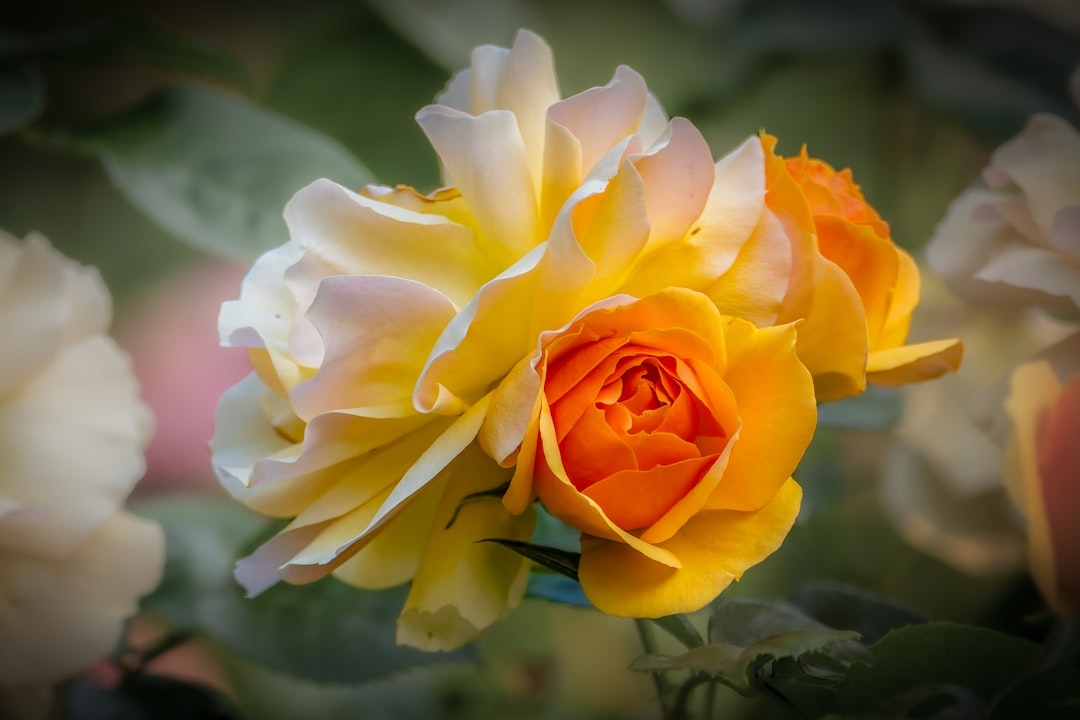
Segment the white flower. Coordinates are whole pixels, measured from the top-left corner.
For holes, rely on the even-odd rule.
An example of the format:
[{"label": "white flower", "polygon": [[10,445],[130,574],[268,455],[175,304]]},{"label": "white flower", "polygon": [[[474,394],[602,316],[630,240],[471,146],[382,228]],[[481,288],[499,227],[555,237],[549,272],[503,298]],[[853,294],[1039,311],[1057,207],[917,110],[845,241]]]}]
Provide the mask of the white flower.
[{"label": "white flower", "polygon": [[116,645],[124,619],[136,611],[138,598],[159,584],[164,558],[164,540],[160,527],[123,511],[123,503],[144,470],[143,450],[150,434],[151,417],[140,399],[128,359],[106,333],[111,314],[110,298],[98,274],[63,257],[41,236],[31,235],[22,243],[0,230],[0,408],[0,687],[49,684],[82,671]]}]

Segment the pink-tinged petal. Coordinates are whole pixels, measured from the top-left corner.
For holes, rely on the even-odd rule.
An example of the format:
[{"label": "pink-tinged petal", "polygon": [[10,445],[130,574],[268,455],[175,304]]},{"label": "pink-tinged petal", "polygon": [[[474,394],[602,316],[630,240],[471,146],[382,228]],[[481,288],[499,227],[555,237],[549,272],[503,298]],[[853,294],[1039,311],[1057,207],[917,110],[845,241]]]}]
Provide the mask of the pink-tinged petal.
[{"label": "pink-tinged petal", "polygon": [[667,136],[645,154],[632,159],[643,180],[650,227],[649,246],[655,247],[682,239],[700,217],[708,199],[716,173],[708,145],[698,130],[686,118],[674,118],[670,124]]},{"label": "pink-tinged petal", "polygon": [[439,106],[429,106],[418,113],[416,119],[443,162],[448,181],[459,189],[478,220],[485,250],[491,253],[490,261],[497,266],[506,267],[542,240],[538,223],[538,193],[534,189],[527,153],[520,134],[515,116],[510,111],[494,110],[473,116]]},{"label": "pink-tinged petal", "polygon": [[801,488],[790,478],[772,500],[758,511],[742,512],[728,510],[704,511],[691,518],[676,535],[659,546],[680,559],[680,567],[670,567],[654,562],[626,544],[583,537],[579,575],[584,593],[596,607],[605,613],[626,617],[656,617],[699,610],[748,569],[778,549],[794,522],[801,504]]},{"label": "pink-tinged petal", "polygon": [[529,563],[508,549],[483,540],[496,538],[528,542],[536,519],[532,511],[516,516],[508,513],[495,497],[464,501],[467,496],[499,487],[509,475],[474,445],[463,453],[446,471],[447,483],[437,509],[424,528],[417,526],[417,534],[425,537],[426,544],[398,625],[397,642],[427,650],[453,650],[469,642],[516,607],[523,596],[530,567]]},{"label": "pink-tinged petal", "polygon": [[768,503],[794,470],[813,436],[817,417],[812,377],[793,351],[796,346],[796,329],[790,325],[757,329],[747,322],[732,318],[725,328],[729,364],[723,378],[737,402],[737,408],[742,424],[726,469],[706,507],[717,510],[754,511]]},{"label": "pink-tinged petal", "polygon": [[1080,198],[1077,198],[1077,203],[1060,208],[1053,218],[1052,231],[1049,239],[1051,247],[1063,254],[1068,258],[1080,264]]},{"label": "pink-tinged petal", "polygon": [[290,398],[297,414],[306,421],[324,412],[340,409],[402,405],[408,408],[415,383],[436,340],[455,313],[454,305],[447,297],[421,283],[396,277],[376,276],[341,276],[324,279],[307,317],[325,342],[325,357],[317,374],[293,389]]}]

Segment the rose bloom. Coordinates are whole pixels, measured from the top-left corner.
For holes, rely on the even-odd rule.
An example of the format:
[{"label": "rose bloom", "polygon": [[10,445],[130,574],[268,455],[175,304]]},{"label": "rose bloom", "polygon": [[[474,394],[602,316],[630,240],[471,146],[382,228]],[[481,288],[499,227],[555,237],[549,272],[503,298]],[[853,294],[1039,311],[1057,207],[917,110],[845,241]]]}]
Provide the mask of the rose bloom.
[{"label": "rose bloom", "polygon": [[669,121],[637,72],[620,66],[609,84],[560,100],[550,49],[535,35],[522,31],[511,49],[484,46],[417,120],[440,158],[446,186],[425,196],[408,187],[368,186],[358,193],[322,179],[299,191],[284,210],[291,241],[258,259],[243,282],[240,299],[223,305],[219,326],[224,344],[248,349],[255,372],[224,395],[217,410],[212,462],[222,483],[237,498],[260,513],[293,519],[289,526],[238,565],[238,579],[253,594],[280,580],[306,583],[331,573],[358,587],[381,588],[413,580],[398,627],[399,642],[441,650],[464,644],[515,606],[524,592],[528,564],[485,538],[527,540],[532,532],[531,483],[516,482],[501,505],[486,500],[466,503],[452,525],[447,522],[466,497],[495,490],[508,482],[540,387],[535,377],[512,393],[493,393],[504,378],[531,362],[541,333],[564,327],[585,308],[618,294],[644,297],[673,286],[698,290],[723,312],[762,327],[798,321],[798,353],[817,379],[842,375],[848,395],[864,388],[868,353],[866,314],[854,285],[842,268],[820,254],[808,202],[792,183],[771,186],[769,163],[779,162],[759,137],[750,138],[717,163],[695,126],[680,117]]},{"label": "rose bloom", "polygon": [[[912,314],[919,301],[920,273],[912,257],[892,241],[889,226],[865,199],[850,170],[838,171],[823,161],[809,157],[804,146],[799,155],[785,160],[784,167],[809,201],[820,252],[825,258],[843,269],[857,292],[865,315],[868,358],[866,369],[867,381],[881,386],[894,386],[936,377],[957,369],[962,355],[963,345],[956,338],[906,345]],[[848,394],[854,389],[835,385],[845,378],[834,378],[829,386],[819,381],[819,399]]]},{"label": "rose bloom", "polygon": [[136,612],[138,599],[159,584],[164,560],[164,539],[160,527],[124,511],[123,504],[144,469],[143,449],[150,435],[151,417],[140,399],[129,361],[107,334],[111,311],[110,298],[98,274],[61,256],[43,237],[31,234],[23,243],[0,231],[0,326],[7,341],[0,347],[0,434],[4,438],[0,461],[0,659],[0,687],[51,684],[79,673],[117,645],[125,619]]},{"label": "rose bloom", "polygon": [[1065,121],[1053,115],[1036,114],[1028,122],[1020,134],[997,149],[983,175],[986,187],[972,187],[955,199],[927,249],[929,262],[959,297],[978,304],[1009,307],[1036,305],[1046,308],[1067,319],[1080,319],[1080,133]]},{"label": "rose bloom", "polygon": [[1080,362],[1075,363],[1071,374],[1061,379],[1049,362],[1039,360],[1021,365],[1011,375],[1010,392],[1006,406],[1012,422],[1012,431],[1006,450],[1006,478],[1010,496],[1027,518],[1029,568],[1040,591],[1053,611],[1064,617],[1080,616],[1080,525],[1076,521],[1076,510],[1080,505],[1080,411]]},{"label": "rose bloom", "polygon": [[671,289],[640,299],[618,297],[596,304],[562,330],[542,334],[538,351],[499,387],[494,401],[523,392],[536,377],[543,389],[532,407],[514,403],[528,423],[513,483],[532,486],[551,513],[582,532],[579,578],[587,597],[602,611],[621,616],[652,617],[699,610],[746,570],[778,548],[798,514],[802,491],[790,476],[814,433],[816,409],[812,378],[795,353],[796,334],[792,325],[757,329],[747,321],[722,316],[708,297],[694,291]]}]

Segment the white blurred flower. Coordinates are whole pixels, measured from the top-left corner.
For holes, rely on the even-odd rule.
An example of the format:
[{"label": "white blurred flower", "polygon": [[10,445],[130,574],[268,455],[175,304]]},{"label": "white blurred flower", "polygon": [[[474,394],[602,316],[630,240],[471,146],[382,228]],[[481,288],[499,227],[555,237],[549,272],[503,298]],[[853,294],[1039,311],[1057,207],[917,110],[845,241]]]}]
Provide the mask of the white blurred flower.
[{"label": "white blurred flower", "polygon": [[123,503],[144,470],[143,450],[150,435],[151,416],[140,400],[129,360],[106,333],[111,314],[110,298],[98,274],[63,257],[43,237],[31,234],[23,243],[0,230],[0,424],[0,688],[50,684],[80,672],[114,647],[125,619],[136,611],[138,598],[159,584],[164,558],[164,540],[160,527],[123,511]]}]

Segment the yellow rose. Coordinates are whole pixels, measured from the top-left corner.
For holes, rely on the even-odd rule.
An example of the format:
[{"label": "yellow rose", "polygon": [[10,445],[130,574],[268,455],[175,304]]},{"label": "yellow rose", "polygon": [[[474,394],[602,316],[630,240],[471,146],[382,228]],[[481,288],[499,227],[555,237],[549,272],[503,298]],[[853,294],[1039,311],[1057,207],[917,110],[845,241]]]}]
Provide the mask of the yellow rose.
[{"label": "yellow rose", "polygon": [[640,299],[617,297],[594,305],[562,330],[542,334],[538,351],[496,391],[513,397],[538,381],[542,389],[531,409],[514,482],[531,484],[549,512],[583,533],[579,577],[585,593],[601,611],[621,616],[650,617],[699,610],[746,570],[779,547],[798,513],[802,490],[790,477],[813,434],[817,416],[812,379],[795,354],[795,330],[790,326],[757,329],[747,321],[722,316],[708,298],[691,290],[671,289]]},{"label": "yellow rose", "polygon": [[[223,344],[248,348],[255,372],[223,396],[216,414],[212,464],[225,488],[260,513],[293,519],[289,526],[238,565],[237,578],[253,594],[280,580],[306,583],[330,573],[358,587],[379,588],[413,581],[398,627],[398,641],[429,649],[449,649],[465,644],[515,606],[523,595],[529,564],[503,548],[476,540],[487,538],[529,539],[533,514],[509,515],[497,501],[468,503],[449,527],[448,519],[466,496],[504,485],[511,473],[486,457],[473,442],[489,403],[484,391],[457,394],[417,380],[432,363],[431,351],[491,280],[542,245],[566,199],[613,149],[650,147],[665,130],[667,120],[637,73],[621,67],[609,85],[560,101],[549,48],[537,36],[522,31],[511,49],[482,46],[475,51],[471,68],[455,77],[437,103],[416,116],[440,156],[448,186],[425,197],[409,188],[369,187],[358,193],[324,180],[299,191],[284,211],[292,241],[261,256],[245,278],[239,300],[223,305],[220,322]],[[501,352],[503,343],[496,337],[469,364],[484,367]]]},{"label": "yellow rose", "polygon": [[1006,406],[1012,422],[1012,431],[1006,451],[1006,477],[1010,494],[1027,519],[1029,568],[1041,593],[1054,611],[1065,618],[1080,615],[1080,525],[1076,521],[1076,510],[1080,505],[1080,412],[1080,362],[1075,363],[1071,373],[1062,380],[1047,361],[1035,361],[1018,366],[1011,376],[1010,391]]},{"label": "yellow rose", "polygon": [[6,339],[0,351],[0,529],[0,686],[51,684],[79,673],[117,645],[125,619],[136,612],[139,598],[159,584],[164,560],[164,539],[160,527],[124,511],[123,504],[144,469],[143,449],[149,437],[152,419],[140,399],[129,361],[107,334],[111,313],[110,298],[98,274],[61,256],[43,237],[31,234],[23,243],[0,231],[0,329]]},{"label": "yellow rose", "polygon": [[954,200],[928,247],[928,261],[959,297],[980,304],[1010,307],[1040,305],[1069,320],[1080,318],[1080,133],[1065,121],[1049,114],[1033,115],[1019,135],[997,149],[983,175],[987,187],[972,187]]}]

